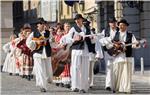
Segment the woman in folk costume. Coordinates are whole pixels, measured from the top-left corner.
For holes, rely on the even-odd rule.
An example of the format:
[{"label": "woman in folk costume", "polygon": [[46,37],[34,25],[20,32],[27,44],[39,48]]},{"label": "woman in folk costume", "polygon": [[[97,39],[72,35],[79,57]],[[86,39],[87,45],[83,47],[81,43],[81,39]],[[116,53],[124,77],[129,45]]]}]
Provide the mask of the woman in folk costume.
[{"label": "woman in folk costume", "polygon": [[59,28],[56,30],[56,35],[54,36],[55,40],[55,43],[58,44],[59,44],[60,40],[63,35],[63,29]]},{"label": "woman in folk costume", "polygon": [[31,79],[31,75],[33,68],[33,62],[31,50],[27,47],[26,42],[27,37],[28,37],[31,32],[31,26],[28,24],[24,24],[23,28],[23,32],[22,30],[24,37],[25,38],[21,40],[17,45],[18,48],[21,49],[22,53],[22,62],[23,76],[25,76],[29,81]]},{"label": "woman in folk costume", "polygon": [[17,44],[26,37],[24,36],[22,30],[23,32],[23,28],[21,28],[20,31],[21,32],[17,35],[20,36],[16,39],[18,40],[16,44],[16,53],[15,51],[16,57],[16,62],[17,68],[19,71],[19,75],[23,78],[26,76],[23,76],[23,56],[22,58],[23,54],[22,56],[22,50],[17,47]]},{"label": "woman in folk costume", "polygon": [[88,79],[89,75],[89,63],[90,65],[89,60],[89,45],[87,45],[90,40],[90,39],[91,38],[87,38],[89,39],[88,41],[87,39],[83,37],[91,31],[87,31],[86,27],[83,24],[83,19],[84,19],[81,14],[77,14],[74,19],[76,23],[70,30],[68,34],[69,35],[68,40],[70,39],[71,43],[72,41],[71,54],[71,69],[70,67],[71,75],[71,89],[75,92],[86,93],[88,91],[89,87],[89,83]]},{"label": "woman in folk costume", "polygon": [[[56,70],[56,73],[59,69],[59,65],[60,59],[61,58],[57,57],[62,55],[60,53],[61,47],[59,47],[60,39],[62,38],[63,34],[63,28],[62,27],[58,27],[56,31],[56,35],[52,36],[54,37],[54,42],[52,44],[52,50],[54,54],[52,56],[52,61],[53,73],[55,73]],[[57,75],[57,76],[54,74],[52,75],[54,75],[53,82],[56,83],[57,86],[61,84],[62,82],[62,77]]]},{"label": "woman in folk costume", "polygon": [[7,72],[11,75],[14,74],[18,73],[16,66],[15,53],[16,48],[15,43],[16,43],[15,40],[16,39],[16,35],[12,34],[10,37],[10,39],[11,41],[7,43],[3,46],[3,49],[7,54],[4,64],[3,69],[2,71]]},{"label": "woman in folk costume", "polygon": [[[70,58],[68,58],[70,54],[70,49],[69,50],[66,48],[66,51],[67,49],[69,54],[66,54],[66,56],[68,56],[66,60],[65,59],[65,63],[66,63],[64,67],[64,71],[62,72],[60,76],[62,79],[62,81],[61,81],[64,87],[65,87],[69,88],[70,86],[71,81],[70,78]],[[60,40],[60,44],[63,48],[64,47],[66,46],[67,48],[66,44],[67,46],[67,35],[70,29],[70,24],[68,23],[64,23],[64,36],[62,36],[62,38]]]},{"label": "woman in folk costume", "polygon": [[49,40],[51,36],[50,37],[50,32],[46,30],[44,30],[44,26],[45,22],[43,18],[38,18],[38,20],[36,24],[37,26],[37,31],[32,32],[28,37],[26,41],[27,47],[30,48],[33,53],[34,64],[33,69],[33,74],[35,74],[36,82],[36,86],[39,86],[41,91],[42,92],[46,92],[47,86],[47,82],[52,82],[53,75],[51,63],[51,49],[50,42]]}]

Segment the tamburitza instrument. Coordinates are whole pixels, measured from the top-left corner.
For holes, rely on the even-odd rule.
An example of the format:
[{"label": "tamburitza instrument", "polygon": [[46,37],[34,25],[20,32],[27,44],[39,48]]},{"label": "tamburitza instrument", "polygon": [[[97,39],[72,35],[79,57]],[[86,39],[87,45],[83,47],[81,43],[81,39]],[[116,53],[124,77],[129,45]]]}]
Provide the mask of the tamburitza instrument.
[{"label": "tamburitza instrument", "polygon": [[52,64],[53,74],[54,76],[58,76],[63,72],[65,64],[69,62],[68,61],[70,60],[70,46],[69,45],[67,46],[65,47],[67,48],[63,48],[58,46],[56,48],[52,47]]},{"label": "tamburitza instrument", "polygon": [[47,38],[43,37],[45,36],[41,36],[38,38],[32,38],[32,40],[36,41],[34,42],[40,41],[42,43],[35,43],[37,44],[36,49],[37,50],[42,46],[46,46],[47,41],[46,43],[46,41],[50,39],[49,37]]},{"label": "tamburitza instrument", "polygon": [[134,43],[124,44],[121,42],[116,42],[112,43],[114,44],[112,48],[108,49],[107,50],[108,54],[112,56],[116,56],[122,52],[125,52],[127,46],[130,46],[134,44],[138,44],[140,46],[145,47],[146,43],[146,39],[141,39],[143,40],[138,41],[138,43]]}]

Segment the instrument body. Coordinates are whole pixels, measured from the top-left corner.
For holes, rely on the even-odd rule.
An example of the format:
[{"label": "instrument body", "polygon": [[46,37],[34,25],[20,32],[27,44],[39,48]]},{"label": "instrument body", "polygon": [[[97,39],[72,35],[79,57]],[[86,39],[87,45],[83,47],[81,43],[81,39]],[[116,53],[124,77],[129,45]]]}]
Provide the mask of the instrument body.
[{"label": "instrument body", "polygon": [[71,56],[70,53],[71,55],[70,49],[70,45],[67,45],[63,47],[59,47],[59,44],[58,47],[54,48],[52,48],[52,62],[53,74],[54,76],[58,76],[63,72],[65,64],[68,63],[70,63]]},{"label": "instrument body", "polygon": [[35,37],[31,39],[34,40],[36,43],[36,50],[37,50],[42,46],[46,46],[47,44],[47,40],[51,39],[49,38],[50,37],[46,38],[43,36],[38,37],[40,38],[35,38]]},{"label": "instrument body", "polygon": [[134,44],[141,46],[143,46],[144,47],[146,43],[146,40],[144,39],[141,40],[137,42],[139,43],[135,43],[123,44],[123,42],[118,41],[120,42],[113,42],[113,47],[109,49],[107,49],[108,54],[112,56],[117,56],[117,55],[126,51],[126,47],[129,46],[133,45]]}]

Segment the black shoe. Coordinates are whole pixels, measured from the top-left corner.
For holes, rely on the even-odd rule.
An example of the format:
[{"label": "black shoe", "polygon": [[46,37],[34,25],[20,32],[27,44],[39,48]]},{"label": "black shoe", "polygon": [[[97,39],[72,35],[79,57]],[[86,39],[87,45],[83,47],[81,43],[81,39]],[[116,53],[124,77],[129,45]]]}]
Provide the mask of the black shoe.
[{"label": "black shoe", "polygon": [[23,75],[20,77],[25,78],[26,78],[26,75]]},{"label": "black shoe", "polygon": [[110,87],[106,87],[107,92],[108,91],[111,91],[111,88]]},{"label": "black shoe", "polygon": [[66,88],[70,88],[71,87],[70,84],[65,84],[64,87]]},{"label": "black shoe", "polygon": [[116,93],[115,89],[114,91],[113,89],[113,93]]},{"label": "black shoe", "polygon": [[19,74],[17,73],[14,75],[19,76]]},{"label": "black shoe", "polygon": [[9,73],[10,76],[12,76],[12,73]]},{"label": "black shoe", "polygon": [[82,89],[83,90],[79,90],[79,93],[86,93],[86,91]]},{"label": "black shoe", "polygon": [[57,83],[54,85],[59,86],[60,83]]},{"label": "black shoe", "polygon": [[44,88],[40,88],[41,92],[46,92],[46,89]]},{"label": "black shoe", "polygon": [[79,92],[79,89],[76,88],[72,91],[75,92]]},{"label": "black shoe", "polygon": [[30,75],[30,78],[33,79],[33,75]]},{"label": "black shoe", "polygon": [[60,87],[64,87],[64,84],[62,83],[59,84]]},{"label": "black shoe", "polygon": [[92,86],[88,87],[91,89],[94,87]]}]

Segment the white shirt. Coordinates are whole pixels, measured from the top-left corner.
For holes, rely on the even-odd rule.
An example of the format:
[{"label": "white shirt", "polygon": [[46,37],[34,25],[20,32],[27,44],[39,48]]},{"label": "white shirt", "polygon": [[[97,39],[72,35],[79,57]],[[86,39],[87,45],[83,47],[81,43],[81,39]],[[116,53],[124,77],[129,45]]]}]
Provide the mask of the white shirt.
[{"label": "white shirt", "polygon": [[[120,33],[120,37],[119,38],[121,42],[126,42],[127,32],[128,31],[124,31],[124,32],[119,31]],[[138,43],[138,42],[135,37],[136,36],[132,35],[132,42],[131,43]],[[132,48],[136,48],[136,44],[133,44],[132,47]]]},{"label": "white shirt", "polygon": [[[113,47],[112,39],[113,39],[117,31],[115,30],[114,32],[111,28],[110,30],[110,36],[109,37],[105,37],[105,36],[103,38],[99,39],[99,43],[100,42],[102,46],[107,46],[105,47],[109,48]],[[102,32],[102,35],[105,35],[105,31],[104,29]]]},{"label": "white shirt", "polygon": [[[125,53],[121,53],[115,57],[115,62],[117,62],[126,61],[126,57]],[[128,31],[121,32],[122,31],[118,31],[120,32],[120,36],[119,38],[121,42],[126,42],[127,32]],[[138,43],[138,42],[135,37],[136,36],[132,35],[132,39],[131,43],[137,43]],[[136,48],[136,44],[133,44],[132,47],[132,48]]]}]

